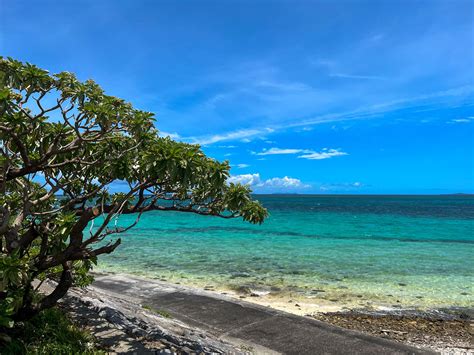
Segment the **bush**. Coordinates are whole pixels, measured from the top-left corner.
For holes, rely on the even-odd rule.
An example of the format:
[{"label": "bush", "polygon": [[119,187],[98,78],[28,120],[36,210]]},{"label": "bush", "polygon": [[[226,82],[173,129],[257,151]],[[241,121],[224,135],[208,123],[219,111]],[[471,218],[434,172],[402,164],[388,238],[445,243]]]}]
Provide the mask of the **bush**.
[{"label": "bush", "polygon": [[95,344],[95,339],[86,331],[79,328],[71,323],[71,322],[62,311],[56,308],[52,308],[42,312],[27,322],[19,322],[14,328],[9,330],[9,335],[13,340],[8,343],[3,342],[3,348],[0,342],[0,353],[16,355],[23,354],[106,354],[106,352],[98,349]]}]

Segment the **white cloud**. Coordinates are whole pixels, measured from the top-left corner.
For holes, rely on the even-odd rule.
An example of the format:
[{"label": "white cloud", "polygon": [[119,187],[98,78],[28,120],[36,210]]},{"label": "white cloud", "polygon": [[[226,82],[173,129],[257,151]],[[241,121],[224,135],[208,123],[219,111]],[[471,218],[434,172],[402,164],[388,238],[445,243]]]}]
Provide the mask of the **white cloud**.
[{"label": "white cloud", "polygon": [[175,132],[173,133],[171,133],[163,131],[159,131],[159,136],[162,137],[170,137],[172,139],[179,139],[181,138],[179,134]]},{"label": "white cloud", "polygon": [[303,188],[308,187],[310,186],[304,184],[298,179],[286,176],[282,178],[277,177],[266,180],[265,181],[262,185],[263,186],[273,188]]},{"label": "white cloud", "polygon": [[230,183],[240,183],[240,184],[253,186],[257,185],[261,183],[260,175],[257,173],[255,174],[246,174],[236,175],[230,176],[228,180],[226,180]]},{"label": "white cloud", "polygon": [[319,160],[328,159],[333,157],[340,156],[348,155],[348,153],[341,151],[338,149],[323,149],[323,151],[319,152],[311,152],[311,153],[298,156],[298,158],[302,158],[312,160]]},{"label": "white cloud", "polygon": [[300,190],[312,187],[311,186],[303,183],[300,179],[285,176],[281,178],[280,177],[276,177],[265,180],[262,180],[259,173],[253,174],[247,174],[235,175],[231,176],[228,180],[229,183],[239,183],[244,185],[248,185],[252,188],[259,192],[280,192]]},{"label": "white cloud", "polygon": [[348,153],[344,152],[339,149],[335,149],[323,148],[321,152],[317,152],[312,150],[304,149],[299,149],[287,148],[283,149],[279,148],[271,148],[267,150],[265,148],[262,152],[258,153],[252,153],[260,156],[275,155],[300,154],[297,158],[301,158],[311,160],[320,160],[332,158],[332,157],[348,155]]}]

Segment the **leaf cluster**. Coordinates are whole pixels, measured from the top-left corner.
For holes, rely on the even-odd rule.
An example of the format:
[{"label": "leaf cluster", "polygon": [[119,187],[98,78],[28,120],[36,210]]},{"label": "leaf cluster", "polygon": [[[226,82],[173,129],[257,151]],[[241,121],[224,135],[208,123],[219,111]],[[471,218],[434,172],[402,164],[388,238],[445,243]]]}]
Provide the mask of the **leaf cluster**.
[{"label": "leaf cluster", "polygon": [[[198,146],[160,137],[152,113],[136,109],[124,100],[108,95],[92,80],[79,81],[74,74],[67,72],[52,74],[31,64],[0,56],[0,309],[5,316],[15,318],[29,317],[54,304],[73,285],[86,285],[91,279],[88,272],[99,255],[113,252],[120,243],[120,238],[114,239],[107,244],[100,243],[107,236],[123,233],[137,224],[142,214],[152,210],[186,212],[225,218],[240,218],[251,223],[262,223],[268,212],[259,202],[252,200],[250,188],[237,184],[228,184],[230,164],[207,157]],[[54,292],[35,303],[33,280],[55,279],[58,285]],[[130,226],[119,228],[111,225],[121,214],[132,214],[137,217]],[[120,183],[124,192],[113,194],[109,192],[112,183]],[[13,298],[15,302],[13,312],[8,300]]]}]

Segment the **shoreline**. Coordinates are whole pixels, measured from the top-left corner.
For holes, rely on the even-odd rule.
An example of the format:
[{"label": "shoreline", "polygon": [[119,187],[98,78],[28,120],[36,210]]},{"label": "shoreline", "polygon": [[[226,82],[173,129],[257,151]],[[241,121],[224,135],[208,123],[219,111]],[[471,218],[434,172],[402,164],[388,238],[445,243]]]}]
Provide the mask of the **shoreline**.
[{"label": "shoreline", "polygon": [[170,285],[193,291],[206,291],[218,295],[228,296],[237,300],[241,300],[301,316],[311,316],[315,314],[335,312],[343,313],[348,312],[377,315],[402,315],[443,318],[448,319],[459,314],[467,314],[470,319],[474,319],[474,306],[452,306],[444,304],[437,306],[420,305],[416,306],[403,304],[407,302],[396,299],[391,303],[384,299],[373,299],[366,295],[359,295],[358,301],[347,302],[345,298],[347,290],[341,288],[340,295],[334,295],[334,290],[327,290],[315,287],[312,291],[310,296],[289,290],[283,291],[279,288],[256,285],[244,282],[240,285],[226,286],[215,285],[211,282],[186,282],[189,278],[171,279],[143,274],[137,274],[120,271],[110,271],[104,268],[92,273],[99,275],[121,275],[125,277],[138,278]]},{"label": "shoreline", "polygon": [[[159,286],[154,289],[171,289],[199,296],[210,296],[217,299],[228,300],[235,302],[246,302],[266,308],[285,312],[317,320],[343,328],[356,331],[381,338],[391,339],[397,342],[442,353],[459,354],[474,354],[472,331],[474,315],[474,310],[457,308],[432,310],[396,309],[391,310],[355,309],[350,310],[335,306],[329,307],[317,307],[317,311],[307,312],[308,307],[303,304],[296,303],[273,302],[265,295],[243,296],[237,292],[226,292],[213,289],[199,288],[123,273],[100,272],[95,274],[103,280],[109,278],[125,284],[149,284]],[[106,286],[107,292],[110,292],[110,287]],[[141,289],[137,287],[137,292]]]}]

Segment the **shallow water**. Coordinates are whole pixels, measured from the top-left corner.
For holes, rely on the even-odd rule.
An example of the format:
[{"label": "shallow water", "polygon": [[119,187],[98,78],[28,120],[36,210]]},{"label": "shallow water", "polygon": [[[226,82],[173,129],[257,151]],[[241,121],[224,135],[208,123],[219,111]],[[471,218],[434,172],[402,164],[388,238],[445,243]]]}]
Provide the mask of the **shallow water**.
[{"label": "shallow water", "polygon": [[[273,196],[255,196],[269,209],[271,216],[262,226],[253,226],[240,221],[171,212],[151,212],[144,214],[138,226],[122,236],[122,244],[113,254],[100,257],[99,270],[131,273],[197,286],[212,286],[218,289],[249,289],[271,292],[269,297],[278,298],[292,297],[310,302],[332,302],[352,308],[374,306],[432,308],[473,306],[474,234],[474,197],[461,196]],[[123,225],[134,220],[133,216],[121,216],[118,224]]]}]

